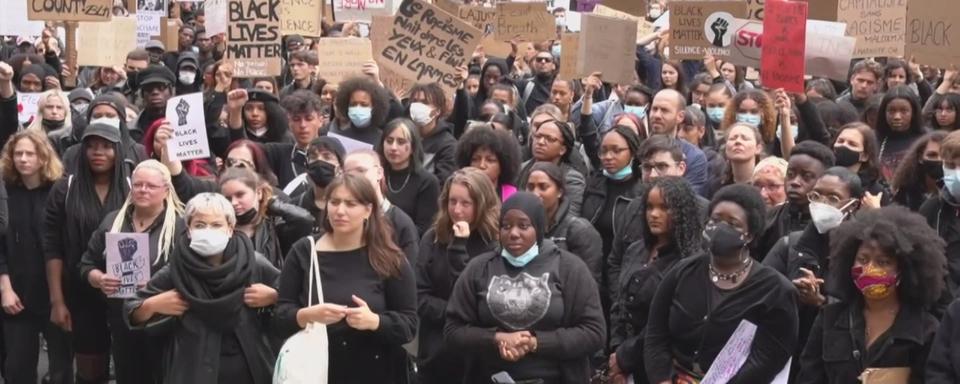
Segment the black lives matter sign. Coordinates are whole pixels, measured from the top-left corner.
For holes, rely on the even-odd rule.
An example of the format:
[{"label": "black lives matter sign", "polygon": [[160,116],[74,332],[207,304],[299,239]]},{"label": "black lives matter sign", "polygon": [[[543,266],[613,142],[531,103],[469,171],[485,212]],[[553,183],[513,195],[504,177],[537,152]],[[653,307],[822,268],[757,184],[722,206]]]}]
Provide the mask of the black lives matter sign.
[{"label": "black lives matter sign", "polygon": [[242,78],[277,76],[281,74],[281,37],[279,12],[280,8],[280,0],[231,0],[228,4],[228,13],[227,47],[226,58],[234,64],[235,77]]}]

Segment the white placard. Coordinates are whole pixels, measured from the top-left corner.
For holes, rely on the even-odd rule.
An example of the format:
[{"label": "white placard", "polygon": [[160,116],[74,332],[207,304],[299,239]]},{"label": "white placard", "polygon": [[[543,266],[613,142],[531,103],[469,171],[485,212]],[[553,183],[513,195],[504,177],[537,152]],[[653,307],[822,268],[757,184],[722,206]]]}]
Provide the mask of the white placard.
[{"label": "white placard", "polygon": [[227,0],[206,0],[204,4],[205,14],[205,23],[204,21],[207,36],[212,36],[228,32],[227,31]]},{"label": "white placard", "polygon": [[157,14],[146,13],[148,14],[139,13],[136,15],[137,19],[137,48],[143,48],[150,41],[152,36],[159,36],[162,34],[161,29],[161,17]]},{"label": "white placard", "polygon": [[362,150],[373,150],[373,145],[341,135],[335,133],[329,132],[327,136],[338,139],[343,146],[347,154],[357,151]]},{"label": "white placard", "polygon": [[23,93],[17,92],[18,114],[18,119],[21,124],[27,124],[38,113],[38,104],[41,93]]},{"label": "white placard", "polygon": [[1,13],[0,11],[0,35],[29,36],[41,36],[44,26],[44,21],[29,21],[27,17],[27,1],[4,1]]},{"label": "white placard", "polygon": [[173,129],[174,133],[167,143],[167,151],[171,160],[187,160],[210,157],[210,152],[206,130],[202,93],[193,93],[171,98],[167,103],[166,118]]},{"label": "white placard", "polygon": [[167,6],[168,0],[137,0],[137,14],[154,14],[162,16],[166,16],[168,12],[166,11],[170,8]]},{"label": "white placard", "polygon": [[653,23],[654,29],[658,31],[661,30],[670,28],[670,10],[667,10],[657,19]]},{"label": "white placard", "polygon": [[107,297],[114,298],[134,298],[139,287],[150,281],[150,256],[149,233],[105,233],[106,250],[106,274],[120,280],[121,284],[117,292]]},{"label": "white placard", "polygon": [[[744,319],[740,323],[736,329],[715,359],[700,384],[724,384],[728,382],[737,374],[749,355],[751,346],[757,330],[757,326],[751,322]],[[790,358],[783,369],[774,379],[770,384],[787,384],[792,358]]]}]

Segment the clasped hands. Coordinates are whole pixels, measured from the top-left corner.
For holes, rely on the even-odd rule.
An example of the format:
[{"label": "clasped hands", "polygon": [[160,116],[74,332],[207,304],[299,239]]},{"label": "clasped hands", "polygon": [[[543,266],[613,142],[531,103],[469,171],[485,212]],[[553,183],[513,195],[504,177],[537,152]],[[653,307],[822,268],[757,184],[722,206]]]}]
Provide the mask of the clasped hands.
[{"label": "clasped hands", "polygon": [[530,353],[536,352],[538,348],[538,341],[536,337],[528,331],[521,331],[512,333],[502,332],[495,333],[495,342],[497,343],[499,352],[502,359],[507,361],[514,362],[518,361],[525,356]]}]

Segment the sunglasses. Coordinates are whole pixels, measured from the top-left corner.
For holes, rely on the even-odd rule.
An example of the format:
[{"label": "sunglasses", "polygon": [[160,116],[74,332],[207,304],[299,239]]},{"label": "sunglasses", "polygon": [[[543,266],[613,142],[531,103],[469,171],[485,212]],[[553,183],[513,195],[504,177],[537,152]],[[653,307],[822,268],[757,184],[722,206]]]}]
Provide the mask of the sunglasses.
[{"label": "sunglasses", "polygon": [[538,63],[550,63],[554,60],[552,58],[544,57],[536,57],[535,60]]}]

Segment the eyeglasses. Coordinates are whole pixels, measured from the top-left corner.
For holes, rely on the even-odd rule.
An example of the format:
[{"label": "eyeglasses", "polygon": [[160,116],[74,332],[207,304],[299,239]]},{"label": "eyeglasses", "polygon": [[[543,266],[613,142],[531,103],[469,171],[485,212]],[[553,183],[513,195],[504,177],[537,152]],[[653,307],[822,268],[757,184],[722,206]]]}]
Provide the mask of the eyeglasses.
[{"label": "eyeglasses", "polygon": [[824,203],[833,206],[839,206],[846,200],[841,198],[834,195],[823,195],[815,191],[812,191],[807,194],[807,198],[809,202]]},{"label": "eyeglasses", "polygon": [[253,163],[249,161],[242,159],[227,158],[226,163],[227,167],[236,168],[249,168],[253,169],[254,167]]},{"label": "eyeglasses", "polygon": [[629,148],[624,148],[610,147],[608,148],[601,148],[599,155],[602,157],[609,155],[617,156],[618,155],[625,151],[629,151]]},{"label": "eyeglasses", "polygon": [[157,185],[144,182],[136,182],[132,184],[132,190],[144,190],[150,192],[156,191],[164,187],[163,185]]},{"label": "eyeglasses", "polygon": [[548,135],[539,133],[535,133],[533,136],[533,140],[536,141],[543,141],[549,144],[555,144],[561,141],[563,139],[558,138]]},{"label": "eyeglasses", "polygon": [[668,171],[678,163],[658,162],[653,163],[645,163],[641,164],[641,170],[645,173],[649,173],[655,170],[657,171],[657,174],[663,174]]}]

